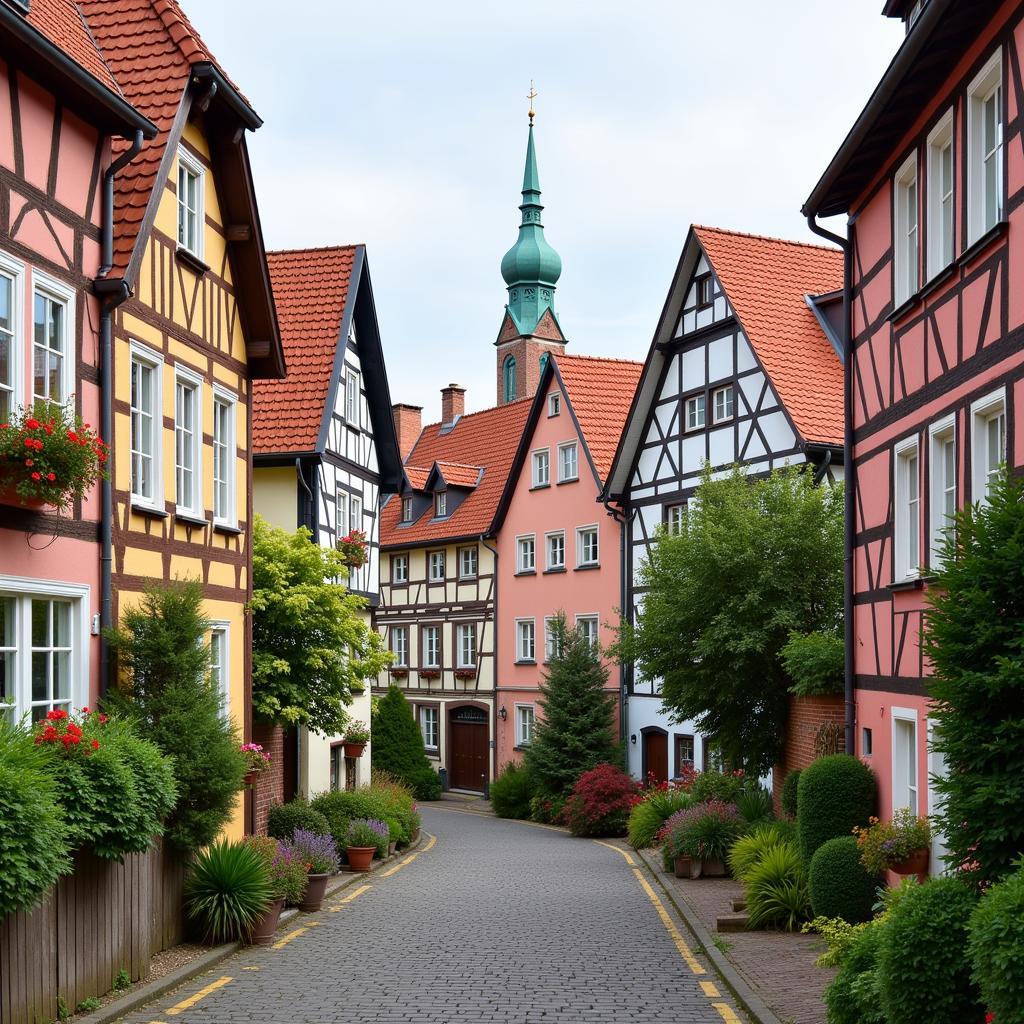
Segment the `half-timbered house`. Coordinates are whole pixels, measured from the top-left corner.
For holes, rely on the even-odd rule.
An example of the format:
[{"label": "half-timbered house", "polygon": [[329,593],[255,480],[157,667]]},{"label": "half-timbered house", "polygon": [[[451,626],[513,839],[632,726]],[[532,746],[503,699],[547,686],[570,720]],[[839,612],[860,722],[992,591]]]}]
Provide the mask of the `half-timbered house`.
[{"label": "half-timbered house", "polygon": [[[227,710],[247,739],[251,734],[251,624],[245,610],[251,591],[251,385],[254,378],[283,376],[284,365],[245,139],[262,122],[207,49],[174,0],[86,0],[80,5],[91,32],[128,99],[157,125],[158,134],[120,174],[116,186],[112,267],[101,283],[112,351],[110,390],[113,447],[111,504],[113,564],[107,563],[113,622],[150,582],[190,577],[201,582],[212,630],[213,671]],[[241,807],[228,830],[233,836],[242,833]]]},{"label": "half-timbered house", "polygon": [[[90,424],[100,424],[99,304],[91,287],[111,255],[104,241],[113,213],[104,201],[105,184],[114,174],[111,139],[155,134],[155,126],[128,104],[73,3],[33,4],[0,4],[0,292],[0,424],[6,424],[12,413],[41,401],[66,405]],[[0,719],[42,718],[51,709],[87,706],[98,696],[100,648],[97,624],[101,606],[100,552],[101,504],[98,486],[61,516],[24,507],[15,494],[7,494],[0,505]]]},{"label": "half-timbered house", "polygon": [[[720,474],[740,463],[750,475],[765,474],[782,465],[809,463],[819,478],[842,478],[842,372],[836,328],[842,279],[842,253],[837,249],[694,226],[687,237],[604,490],[604,498],[622,506],[626,518],[622,605],[633,618],[644,601],[638,573],[660,529],[677,530],[706,466]],[[677,776],[685,765],[705,766],[710,748],[691,722],[674,722],[662,704],[659,679],[641,679],[627,666],[629,765],[634,775]],[[822,708],[807,727],[820,729],[820,718],[842,713]]]},{"label": "half-timbered house", "polygon": [[1018,3],[889,0],[884,13],[904,19],[907,34],[885,75],[803,208],[808,218],[847,214],[847,253],[847,417],[849,426],[848,515],[848,749],[872,765],[879,780],[883,815],[905,806],[922,815],[936,810],[931,778],[942,768],[929,748],[930,710],[921,640],[930,574],[937,566],[939,541],[953,511],[967,502],[985,502],[989,479],[1004,462],[1017,471],[1024,462],[1024,292],[1015,286],[1024,235],[1024,160],[1022,57],[1024,53],[1024,6]]},{"label": "half-timbered house", "polygon": [[[292,531],[304,525],[318,544],[331,548],[356,530],[366,536],[367,560],[362,567],[351,569],[346,586],[366,601],[367,623],[379,599],[379,508],[381,496],[397,492],[403,476],[365,248],[359,245],[268,253],[270,272],[289,373],[285,380],[260,380],[254,387],[254,510],[272,524]],[[346,763],[340,737],[325,737],[302,729],[297,738],[297,788],[305,795],[369,781],[371,747]],[[369,690],[357,696],[349,710],[353,720],[370,725]]]}]

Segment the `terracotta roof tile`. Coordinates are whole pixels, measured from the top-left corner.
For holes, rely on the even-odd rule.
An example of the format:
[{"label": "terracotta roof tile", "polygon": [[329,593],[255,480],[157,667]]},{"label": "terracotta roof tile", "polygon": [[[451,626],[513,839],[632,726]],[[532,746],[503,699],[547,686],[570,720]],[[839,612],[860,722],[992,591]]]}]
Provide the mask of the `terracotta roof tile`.
[{"label": "terracotta roof tile", "polygon": [[77,4],[69,0],[32,0],[26,19],[30,25],[63,51],[104,86],[118,96],[124,96],[89,29]]},{"label": "terracotta roof tile", "polygon": [[483,469],[479,466],[471,466],[453,462],[439,461],[437,466],[447,485],[470,488],[477,486]]},{"label": "terracotta roof tile", "polygon": [[425,427],[407,460],[406,473],[412,467],[432,466],[436,462],[482,467],[483,471],[477,486],[445,520],[434,521],[429,507],[412,525],[399,525],[401,502],[393,497],[386,502],[381,511],[381,543],[386,546],[417,545],[451,538],[487,533],[491,528],[533,400],[529,398],[464,416],[451,428],[442,434],[440,422]]},{"label": "terracotta roof tile", "polygon": [[831,292],[842,288],[843,256],[839,249],[694,225],[695,232],[752,345],[804,440],[841,445],[843,437],[843,367],[836,353],[806,302],[806,296]]},{"label": "terracotta roof tile", "polygon": [[284,380],[258,380],[254,382],[253,441],[255,454],[310,451],[315,449],[327,399],[357,246],[267,252],[267,259],[288,373]]},{"label": "terracotta roof tile", "polygon": [[643,368],[643,362],[562,354],[554,357],[558,370],[598,473],[603,484],[609,472]]},{"label": "terracotta roof tile", "polygon": [[432,467],[420,467],[405,465],[404,469],[410,485],[414,490],[423,491],[426,487],[426,482],[430,474]]}]

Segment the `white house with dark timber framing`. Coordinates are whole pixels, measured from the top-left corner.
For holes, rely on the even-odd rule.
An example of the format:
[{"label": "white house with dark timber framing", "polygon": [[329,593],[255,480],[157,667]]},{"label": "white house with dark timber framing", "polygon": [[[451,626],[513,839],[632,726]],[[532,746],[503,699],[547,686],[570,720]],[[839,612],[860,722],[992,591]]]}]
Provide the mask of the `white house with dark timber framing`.
[{"label": "white house with dark timber framing", "polygon": [[[842,376],[838,327],[841,315],[842,254],[839,250],[695,226],[689,232],[602,497],[620,504],[626,516],[622,606],[634,621],[644,599],[639,573],[660,528],[675,529],[706,465],[719,474],[740,463],[754,476],[788,463],[813,463],[822,480],[842,478]],[[676,777],[687,762],[701,769],[707,764],[708,745],[691,722],[675,722],[661,703],[661,680],[640,678],[626,666],[628,764],[634,776]]]}]

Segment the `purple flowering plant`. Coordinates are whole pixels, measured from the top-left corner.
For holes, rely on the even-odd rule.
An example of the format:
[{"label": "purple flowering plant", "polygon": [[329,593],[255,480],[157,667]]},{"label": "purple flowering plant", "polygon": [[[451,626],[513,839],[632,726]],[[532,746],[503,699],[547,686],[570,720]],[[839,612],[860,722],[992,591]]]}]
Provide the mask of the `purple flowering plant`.
[{"label": "purple flowering plant", "polygon": [[853,833],[856,837],[862,864],[870,874],[876,875],[895,865],[905,862],[914,852],[930,847],[932,835],[929,818],[916,816],[910,808],[902,808],[894,812],[891,821],[881,821],[876,817],[870,817],[868,827],[854,827]]},{"label": "purple flowering plant", "polygon": [[308,873],[313,874],[331,874],[337,872],[339,860],[335,842],[331,835],[316,833],[302,829],[295,829],[291,847],[308,865]]},{"label": "purple flowering plant", "polygon": [[355,819],[349,825],[346,840],[346,847],[375,847],[379,855],[383,856],[386,852],[389,841],[389,828],[385,822],[374,819]]}]

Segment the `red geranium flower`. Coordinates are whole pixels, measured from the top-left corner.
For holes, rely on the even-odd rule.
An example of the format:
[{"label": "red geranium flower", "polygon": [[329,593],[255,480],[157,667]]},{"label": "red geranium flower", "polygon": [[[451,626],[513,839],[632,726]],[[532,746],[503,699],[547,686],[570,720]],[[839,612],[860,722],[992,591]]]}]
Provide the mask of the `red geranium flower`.
[{"label": "red geranium flower", "polygon": [[30,459],[25,459],[24,462],[25,466],[30,467],[34,464],[34,460]]},{"label": "red geranium flower", "polygon": [[42,478],[40,472],[32,472],[31,477],[33,480],[38,481]]},{"label": "red geranium flower", "polygon": [[55,481],[56,477],[54,473],[50,472],[47,476],[48,481],[52,482]]},{"label": "red geranium flower", "polygon": [[98,750],[100,746],[99,741],[95,739],[91,741],[91,748],[94,750]]},{"label": "red geranium flower", "polygon": [[40,422],[34,418],[30,418],[25,421],[25,426],[30,429],[38,429],[40,426]]},{"label": "red geranium flower", "polygon": [[105,714],[101,713],[99,715],[99,720],[101,724],[105,724],[108,720],[108,718]]}]

